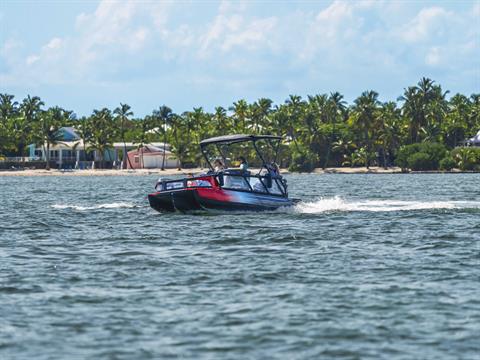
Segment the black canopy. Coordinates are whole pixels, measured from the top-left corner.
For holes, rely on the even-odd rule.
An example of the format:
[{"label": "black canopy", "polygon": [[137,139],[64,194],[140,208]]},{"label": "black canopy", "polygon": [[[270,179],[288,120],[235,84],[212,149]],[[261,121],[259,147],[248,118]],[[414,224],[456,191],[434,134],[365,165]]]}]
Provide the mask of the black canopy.
[{"label": "black canopy", "polygon": [[247,141],[254,141],[262,139],[279,140],[282,138],[280,136],[266,135],[254,135],[236,134],[234,135],[230,135],[222,136],[206,139],[200,142],[200,146],[203,147],[209,144],[219,144],[221,143],[230,144]]}]

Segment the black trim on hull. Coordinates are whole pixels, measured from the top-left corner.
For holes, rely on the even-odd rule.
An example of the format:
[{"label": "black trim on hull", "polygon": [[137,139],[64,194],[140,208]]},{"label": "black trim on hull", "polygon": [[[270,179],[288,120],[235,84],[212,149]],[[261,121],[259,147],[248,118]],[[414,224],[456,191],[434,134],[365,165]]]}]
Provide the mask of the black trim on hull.
[{"label": "black trim on hull", "polygon": [[179,190],[175,191],[165,192],[160,192],[153,194],[149,194],[148,197],[150,205],[152,208],[160,212],[172,212],[179,211],[184,212],[192,210],[200,210],[202,209],[196,200],[194,194],[195,190]]},{"label": "black trim on hull", "polygon": [[203,210],[237,211],[271,211],[279,208],[291,206],[297,202],[295,198],[288,201],[268,205],[260,204],[254,204],[222,201],[203,198],[199,196],[196,190],[174,190],[176,191],[160,192],[148,195],[150,206],[157,211],[162,212],[173,212],[177,211],[184,212]]},{"label": "black trim on hull", "polygon": [[173,204],[172,198],[170,193],[157,193],[153,194],[149,194],[148,197],[149,202],[151,207],[157,211],[162,212],[174,212],[175,208]]},{"label": "black trim on hull", "polygon": [[217,201],[208,199],[201,199],[199,202],[204,209],[212,210],[231,211],[270,211],[275,210],[279,208],[293,205],[293,203],[288,203],[277,206],[267,206],[263,205],[242,203],[228,202]]}]

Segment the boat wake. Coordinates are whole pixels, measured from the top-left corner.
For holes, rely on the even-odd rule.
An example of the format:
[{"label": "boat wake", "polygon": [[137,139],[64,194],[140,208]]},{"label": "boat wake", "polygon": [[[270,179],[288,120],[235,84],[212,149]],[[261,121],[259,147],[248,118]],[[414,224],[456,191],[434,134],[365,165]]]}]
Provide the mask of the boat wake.
[{"label": "boat wake", "polygon": [[100,209],[109,209],[128,208],[132,208],[136,207],[136,205],[131,203],[119,202],[117,203],[112,203],[100,204],[89,206],[70,205],[60,204],[51,205],[52,208],[57,209],[72,209],[78,211],[84,211]]},{"label": "boat wake", "polygon": [[411,201],[389,200],[369,200],[349,201],[345,200],[340,197],[335,197],[331,198],[322,198],[313,202],[301,202],[294,207],[294,211],[298,213],[313,214],[327,212],[354,212],[358,211],[369,212],[382,212],[405,211],[444,209],[480,209],[480,202],[466,201]]}]

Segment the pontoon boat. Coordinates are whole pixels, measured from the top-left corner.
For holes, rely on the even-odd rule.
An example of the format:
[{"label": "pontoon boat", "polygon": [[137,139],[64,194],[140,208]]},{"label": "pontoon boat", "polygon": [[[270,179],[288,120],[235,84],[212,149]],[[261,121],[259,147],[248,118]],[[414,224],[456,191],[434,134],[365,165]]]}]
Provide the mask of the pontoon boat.
[{"label": "pontoon boat", "polygon": [[[150,206],[154,209],[161,212],[208,210],[260,211],[271,210],[292,205],[299,200],[288,198],[287,181],[274,168],[281,140],[281,137],[268,135],[229,135],[202,140],[199,147],[210,169],[207,173],[176,180],[168,180],[160,179],[155,186],[156,192],[148,195]],[[243,157],[249,154],[255,154],[252,165],[257,165],[256,170],[246,171],[242,169],[231,167],[215,171],[211,161],[219,158],[225,164],[233,164],[240,153]],[[231,156],[236,152],[235,156]]]}]

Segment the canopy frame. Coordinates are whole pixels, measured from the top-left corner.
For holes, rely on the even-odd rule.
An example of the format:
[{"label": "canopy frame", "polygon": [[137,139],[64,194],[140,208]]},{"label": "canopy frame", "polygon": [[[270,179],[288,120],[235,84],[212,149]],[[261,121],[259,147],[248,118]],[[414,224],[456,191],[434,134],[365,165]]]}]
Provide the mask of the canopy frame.
[{"label": "canopy frame", "polygon": [[[262,162],[262,168],[264,167],[268,169],[266,161],[261,151],[257,146],[256,141],[261,140],[267,140],[272,147],[275,153],[273,161],[276,162],[282,137],[281,136],[267,135],[255,135],[236,134],[232,135],[221,136],[207,139],[200,142],[200,146],[202,154],[210,168],[210,169],[214,169],[209,159],[205,150],[208,145],[214,144],[217,149],[222,157],[225,164],[226,160],[224,153],[221,150],[221,144],[228,145],[245,142],[252,142],[255,151]],[[275,140],[277,142],[276,147],[270,142]]]}]

